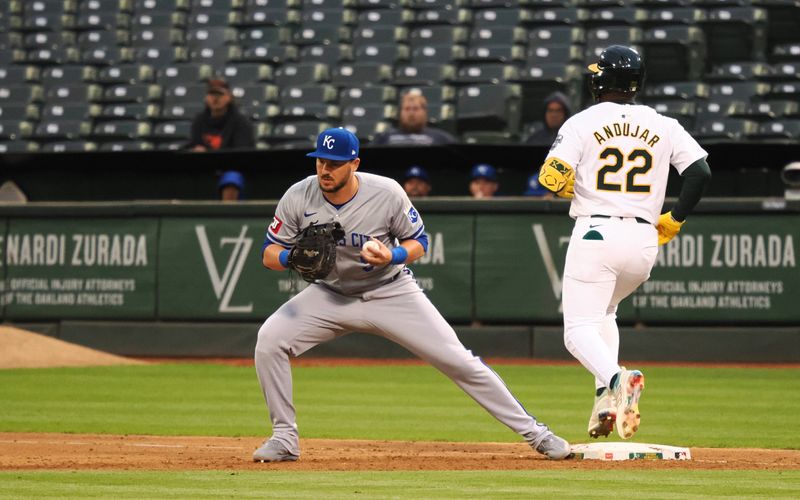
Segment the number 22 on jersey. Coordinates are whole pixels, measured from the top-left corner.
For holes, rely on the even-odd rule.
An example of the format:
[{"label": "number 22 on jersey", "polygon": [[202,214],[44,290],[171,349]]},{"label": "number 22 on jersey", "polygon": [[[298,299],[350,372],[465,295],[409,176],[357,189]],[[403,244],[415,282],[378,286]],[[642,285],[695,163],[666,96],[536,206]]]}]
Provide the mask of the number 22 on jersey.
[{"label": "number 22 on jersey", "polygon": [[[610,161],[597,171],[596,187],[598,191],[629,192],[634,193],[649,193],[651,188],[649,184],[636,184],[636,176],[647,173],[652,167],[652,155],[647,149],[634,149],[627,156],[619,149],[615,147],[609,147],[600,152],[599,159]],[[625,185],[607,181],[605,175],[617,173],[625,167]]]}]

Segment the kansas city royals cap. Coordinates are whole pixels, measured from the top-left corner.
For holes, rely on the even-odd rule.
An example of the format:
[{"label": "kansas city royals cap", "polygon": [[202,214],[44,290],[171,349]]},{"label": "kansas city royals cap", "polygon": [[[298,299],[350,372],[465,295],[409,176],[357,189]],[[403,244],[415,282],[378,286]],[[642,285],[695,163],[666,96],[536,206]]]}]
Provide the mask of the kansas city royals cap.
[{"label": "kansas city royals cap", "polygon": [[241,190],[244,188],[244,177],[240,172],[231,170],[224,172],[220,178],[218,185],[220,189],[225,186],[230,185],[235,186]]},{"label": "kansas city royals cap", "polygon": [[534,174],[529,177],[526,188],[523,195],[528,196],[541,196],[546,195],[551,192],[542,186],[541,186],[538,180],[538,174]]},{"label": "kansas city royals cap", "polygon": [[316,146],[316,150],[306,155],[312,157],[341,161],[348,161],[357,158],[359,153],[359,140],[353,133],[342,127],[326,129],[318,135]]},{"label": "kansas city royals cap", "polygon": [[427,171],[423,168],[419,166],[415,165],[407,169],[404,176],[404,179],[419,178],[427,182],[431,182]]},{"label": "kansas city royals cap", "polygon": [[491,181],[497,181],[497,176],[496,169],[492,166],[488,164],[478,164],[473,167],[471,175],[472,179],[485,178]]}]

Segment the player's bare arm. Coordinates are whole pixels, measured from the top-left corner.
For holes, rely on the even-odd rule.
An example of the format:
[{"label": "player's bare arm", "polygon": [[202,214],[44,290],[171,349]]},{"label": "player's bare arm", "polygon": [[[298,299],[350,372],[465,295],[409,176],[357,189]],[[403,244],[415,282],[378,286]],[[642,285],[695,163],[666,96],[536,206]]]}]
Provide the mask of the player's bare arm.
[{"label": "player's bare arm", "polygon": [[287,268],[280,263],[280,253],[286,249],[280,245],[274,244],[269,244],[264,250],[262,256],[262,262],[264,266],[270,269],[279,271]]}]

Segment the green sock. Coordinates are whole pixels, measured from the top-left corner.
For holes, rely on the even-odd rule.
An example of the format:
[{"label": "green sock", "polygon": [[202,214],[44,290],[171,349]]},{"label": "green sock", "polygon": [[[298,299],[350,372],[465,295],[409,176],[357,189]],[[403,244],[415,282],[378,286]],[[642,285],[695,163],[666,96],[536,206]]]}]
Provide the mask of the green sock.
[{"label": "green sock", "polygon": [[612,390],[616,389],[616,388],[618,384],[620,372],[619,372],[612,376],[612,377],[610,381],[609,388]]}]

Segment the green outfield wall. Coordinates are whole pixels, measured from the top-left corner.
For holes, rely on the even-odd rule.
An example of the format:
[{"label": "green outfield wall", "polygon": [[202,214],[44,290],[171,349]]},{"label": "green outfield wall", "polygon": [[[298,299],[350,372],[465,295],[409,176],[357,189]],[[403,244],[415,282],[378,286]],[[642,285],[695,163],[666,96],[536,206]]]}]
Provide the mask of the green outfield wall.
[{"label": "green outfield wall", "polygon": [[[153,321],[259,321],[307,284],[288,273],[265,270],[259,262],[265,228],[276,206],[271,201],[236,204],[165,203],[38,204],[0,207],[0,271],[2,275],[2,319],[9,321],[110,320]],[[800,238],[800,209],[781,200],[711,200],[703,202],[679,236],[661,250],[650,280],[619,309],[622,324],[800,325],[800,270],[797,263]],[[508,198],[493,200],[431,199],[418,202],[431,241],[427,255],[411,267],[420,284],[447,319],[456,324],[559,324],[561,317],[560,290],[565,254],[572,225],[565,202]]]}]

